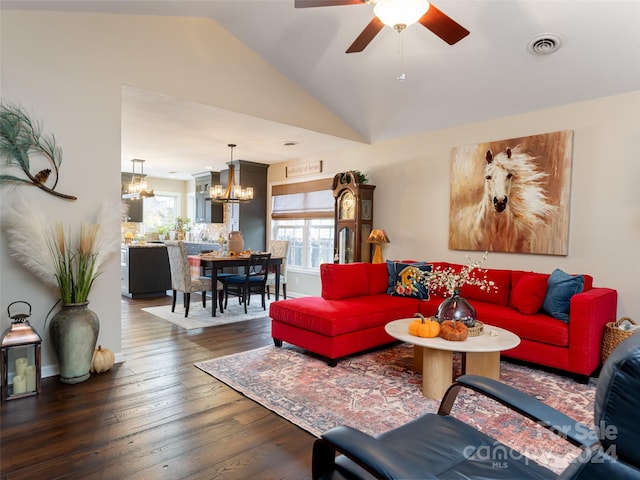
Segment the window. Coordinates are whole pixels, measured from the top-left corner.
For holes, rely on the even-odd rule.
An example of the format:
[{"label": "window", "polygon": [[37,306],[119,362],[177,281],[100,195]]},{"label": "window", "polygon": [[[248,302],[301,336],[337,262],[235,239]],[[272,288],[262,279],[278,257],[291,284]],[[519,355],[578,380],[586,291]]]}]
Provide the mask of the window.
[{"label": "window", "polygon": [[288,267],[317,270],[321,263],[333,263],[334,237],[334,219],[299,219],[297,220],[278,220],[273,222],[273,238],[280,240],[290,240],[287,262]]},{"label": "window", "polygon": [[328,263],[333,262],[334,241],[334,200],[332,192],[332,178],[314,181],[272,186],[272,238],[280,240],[290,240],[287,261],[288,267],[310,270],[318,270],[321,263]]},{"label": "window", "polygon": [[172,229],[180,207],[179,200],[179,194],[170,192],[164,193],[159,193],[157,191],[153,197],[148,197],[143,199],[144,203],[143,210],[143,221],[146,231],[156,231],[157,227],[162,226],[170,226]]}]

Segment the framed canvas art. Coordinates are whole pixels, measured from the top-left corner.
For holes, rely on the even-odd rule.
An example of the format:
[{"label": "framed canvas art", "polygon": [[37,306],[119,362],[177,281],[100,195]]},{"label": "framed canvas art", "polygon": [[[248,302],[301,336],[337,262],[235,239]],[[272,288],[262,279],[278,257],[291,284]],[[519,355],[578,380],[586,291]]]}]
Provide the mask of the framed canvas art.
[{"label": "framed canvas art", "polygon": [[557,132],[463,146],[453,148],[451,154],[449,240],[449,249],[560,255],[567,255],[568,245],[569,211],[573,131],[566,130]]}]

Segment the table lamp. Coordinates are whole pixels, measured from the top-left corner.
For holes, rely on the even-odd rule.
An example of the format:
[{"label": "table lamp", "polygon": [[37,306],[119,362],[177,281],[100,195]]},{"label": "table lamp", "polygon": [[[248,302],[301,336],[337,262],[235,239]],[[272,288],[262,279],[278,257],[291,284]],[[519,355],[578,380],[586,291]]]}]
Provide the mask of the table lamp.
[{"label": "table lamp", "polygon": [[389,239],[385,231],[381,229],[374,229],[370,234],[367,240],[367,243],[376,244],[374,256],[371,263],[384,263],[384,259],[382,255],[381,248],[381,244],[390,243]]}]

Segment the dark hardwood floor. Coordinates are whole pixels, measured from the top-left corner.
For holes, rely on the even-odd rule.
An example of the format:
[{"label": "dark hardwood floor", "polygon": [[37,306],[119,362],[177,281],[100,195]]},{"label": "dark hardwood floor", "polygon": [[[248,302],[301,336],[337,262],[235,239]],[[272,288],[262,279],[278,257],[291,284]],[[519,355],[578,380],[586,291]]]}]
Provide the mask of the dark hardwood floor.
[{"label": "dark hardwood floor", "polygon": [[[310,479],[313,436],[285,420],[196,368],[195,362],[271,344],[269,318],[188,331],[139,310],[144,307],[159,304],[158,299],[130,300],[122,298],[122,344],[125,361],[106,373],[94,374],[86,382],[75,385],[61,384],[56,376],[43,379],[42,393],[36,396],[2,403],[0,415],[0,445],[1,479],[237,479]],[[102,318],[101,322],[118,321]],[[199,301],[197,294],[191,301]]]}]

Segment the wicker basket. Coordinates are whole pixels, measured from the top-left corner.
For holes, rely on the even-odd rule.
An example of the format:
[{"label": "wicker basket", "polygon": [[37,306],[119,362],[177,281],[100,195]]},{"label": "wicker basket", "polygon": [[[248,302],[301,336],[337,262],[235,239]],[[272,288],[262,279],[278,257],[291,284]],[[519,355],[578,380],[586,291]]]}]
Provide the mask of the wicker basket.
[{"label": "wicker basket", "polygon": [[617,346],[633,334],[634,334],[635,330],[629,331],[618,328],[621,323],[626,320],[630,322],[634,325],[638,325],[631,318],[623,317],[616,322],[608,322],[606,325],[602,343],[601,356],[602,363],[604,363],[608,357]]},{"label": "wicker basket", "polygon": [[479,336],[483,333],[483,329],[484,325],[483,323],[477,320],[476,320],[475,324],[473,327],[469,327],[468,330],[468,336]]}]

